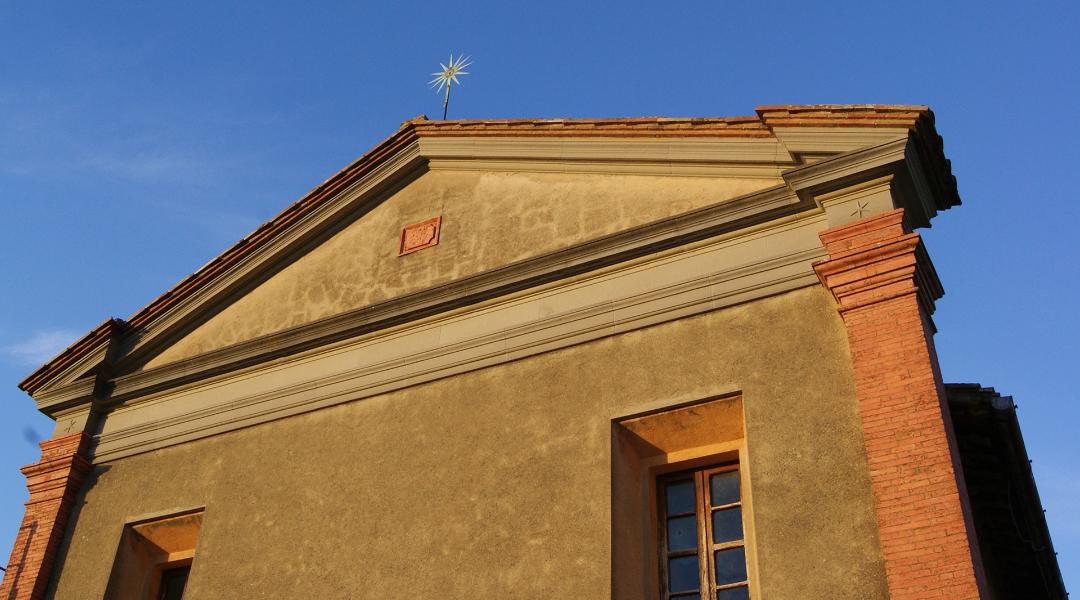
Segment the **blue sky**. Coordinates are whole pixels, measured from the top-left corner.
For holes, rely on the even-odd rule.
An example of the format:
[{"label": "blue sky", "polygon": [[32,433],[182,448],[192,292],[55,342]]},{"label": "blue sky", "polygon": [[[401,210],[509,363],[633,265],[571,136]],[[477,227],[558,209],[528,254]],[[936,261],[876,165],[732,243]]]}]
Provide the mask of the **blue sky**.
[{"label": "blue sky", "polygon": [[1074,432],[1080,413],[1074,377],[1080,341],[1077,205],[1069,179],[1080,160],[1077,109],[1080,12],[1075,3],[935,2],[753,2],[616,3],[612,2],[325,3],[59,3],[0,0],[0,205],[4,226],[0,246],[0,404],[0,562],[6,562],[27,494],[18,466],[35,461],[39,452],[29,440],[50,434],[50,423],[15,386],[26,373],[109,315],[125,318],[417,114],[440,115],[440,99],[426,87],[430,72],[453,51],[468,51],[476,65],[449,107],[451,118],[745,115],[765,103],[869,102],[929,104],[934,110],[965,204],[941,215],[924,236],[947,292],[935,314],[942,371],[948,382],[978,382],[1014,396],[1067,585],[1080,586],[1080,437]]}]

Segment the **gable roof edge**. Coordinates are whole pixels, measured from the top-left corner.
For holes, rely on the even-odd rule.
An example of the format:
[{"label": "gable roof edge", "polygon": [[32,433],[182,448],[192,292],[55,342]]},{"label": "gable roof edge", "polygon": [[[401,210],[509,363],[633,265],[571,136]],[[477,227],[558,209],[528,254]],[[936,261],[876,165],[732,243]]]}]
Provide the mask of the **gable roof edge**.
[{"label": "gable roof edge", "polygon": [[928,127],[932,134],[926,145],[933,155],[927,158],[935,165],[935,180],[947,190],[949,181],[955,199],[955,182],[933,125],[933,114],[924,106],[875,105],[770,105],[757,107],[755,117],[680,118],[658,117],[602,119],[531,119],[430,121],[424,115],[406,121],[393,133],[346,167],[324,181],[262,225],[124,321],[110,318],[18,383],[19,388],[33,395],[100,346],[118,335],[145,327],[222,276],[367,174],[376,170],[410,144],[424,137],[463,136],[637,137],[773,137],[772,128],[778,126],[899,127],[914,131]]}]

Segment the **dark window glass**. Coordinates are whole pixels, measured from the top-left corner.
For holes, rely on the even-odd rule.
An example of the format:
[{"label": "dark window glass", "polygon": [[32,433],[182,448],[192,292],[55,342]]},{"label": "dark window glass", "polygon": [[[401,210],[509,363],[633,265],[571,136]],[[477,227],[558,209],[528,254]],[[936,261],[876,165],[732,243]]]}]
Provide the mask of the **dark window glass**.
[{"label": "dark window glass", "polygon": [[747,587],[736,587],[738,588],[733,588],[718,590],[716,598],[718,600],[750,600],[749,592]]},{"label": "dark window glass", "polygon": [[181,600],[183,595],[184,590],[190,569],[188,565],[180,568],[169,569],[162,572],[159,589],[158,600]]},{"label": "dark window glass", "polygon": [[714,543],[720,543],[740,540],[743,536],[743,531],[741,507],[730,508],[714,511],[712,517],[713,539]]},{"label": "dark window glass", "polygon": [[698,543],[697,532],[697,519],[695,515],[672,518],[668,520],[668,552],[675,552],[697,548]]},{"label": "dark window glass", "polygon": [[693,591],[699,589],[699,569],[698,571],[699,560],[697,555],[669,559],[669,587],[671,592]]},{"label": "dark window glass", "polygon": [[662,579],[665,583],[660,600],[749,600],[749,594],[739,473],[733,466],[712,466],[659,477],[657,482],[658,534],[663,541],[659,548]]},{"label": "dark window glass", "polygon": [[667,512],[668,515],[691,513],[695,513],[695,487],[693,479],[669,483],[666,490]]},{"label": "dark window glass", "polygon": [[740,500],[739,482],[739,473],[737,470],[713,474],[710,478],[711,494],[711,502],[712,506],[720,506],[737,502]]},{"label": "dark window glass", "polygon": [[716,584],[721,585],[730,584],[745,581],[747,577],[744,548],[738,547],[725,550],[716,551],[714,556]]}]

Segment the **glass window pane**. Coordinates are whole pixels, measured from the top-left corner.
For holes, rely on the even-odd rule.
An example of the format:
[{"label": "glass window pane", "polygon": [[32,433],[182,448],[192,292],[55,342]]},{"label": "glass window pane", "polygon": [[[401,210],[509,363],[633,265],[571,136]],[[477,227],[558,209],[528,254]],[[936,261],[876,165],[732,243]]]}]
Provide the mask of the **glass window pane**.
[{"label": "glass window pane", "polygon": [[717,600],[749,600],[750,597],[749,592],[747,587],[739,587],[737,588],[732,588],[720,590],[717,591]]},{"label": "glass window pane", "polygon": [[184,590],[190,569],[189,565],[163,571],[159,585],[158,600],[181,600],[183,595]]},{"label": "glass window pane", "polygon": [[719,543],[739,540],[743,538],[743,531],[741,509],[739,506],[732,508],[714,511],[712,512],[713,543]]},{"label": "glass window pane", "polygon": [[668,551],[672,552],[697,548],[697,517],[693,515],[674,518],[668,520]]},{"label": "glass window pane", "polygon": [[685,480],[669,483],[666,488],[667,514],[691,513],[695,511],[695,488],[693,480]]},{"label": "glass window pane", "polygon": [[673,600],[700,600],[700,594],[696,592],[688,594],[682,595],[672,595],[671,598]]},{"label": "glass window pane", "polygon": [[714,555],[715,561],[715,572],[717,585],[723,585],[745,581],[747,579],[744,548],[740,547],[724,550],[716,551]]},{"label": "glass window pane", "polygon": [[674,558],[669,560],[669,591],[674,592],[693,591],[699,589],[698,555],[689,556]]},{"label": "glass window pane", "polygon": [[739,478],[739,470],[723,472],[714,474],[710,476],[711,495],[711,501],[713,506],[717,506],[729,504],[739,501],[740,497]]}]

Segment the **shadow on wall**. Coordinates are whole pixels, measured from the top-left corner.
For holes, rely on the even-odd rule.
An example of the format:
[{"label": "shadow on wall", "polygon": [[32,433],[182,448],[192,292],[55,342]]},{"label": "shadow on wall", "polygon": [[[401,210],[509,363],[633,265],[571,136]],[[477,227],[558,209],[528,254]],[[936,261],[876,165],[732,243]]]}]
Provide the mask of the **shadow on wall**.
[{"label": "shadow on wall", "polygon": [[654,481],[659,474],[717,464],[737,462],[744,436],[743,404],[741,396],[709,399],[660,411],[653,411],[620,419],[612,423],[611,522],[612,597],[628,600],[644,600],[653,598],[660,585]]},{"label": "shadow on wall", "polygon": [[82,508],[86,503],[85,499],[86,495],[97,483],[100,477],[112,468],[107,465],[95,465],[83,484],[81,489],[68,518],[62,542],[55,559],[53,572],[51,576],[45,597],[51,599],[54,595],[57,582],[64,567],[75,525],[78,521]]}]

